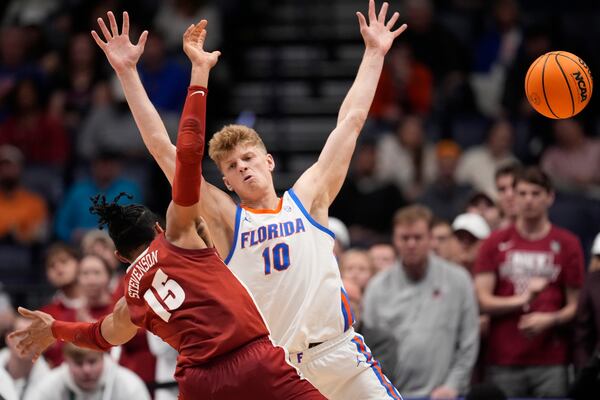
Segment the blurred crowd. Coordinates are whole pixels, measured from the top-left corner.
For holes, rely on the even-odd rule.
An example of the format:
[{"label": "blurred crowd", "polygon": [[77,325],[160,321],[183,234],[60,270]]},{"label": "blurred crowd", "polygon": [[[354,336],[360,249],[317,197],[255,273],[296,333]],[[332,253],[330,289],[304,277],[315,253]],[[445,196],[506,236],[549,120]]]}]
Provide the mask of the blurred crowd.
[{"label": "blurred crowd", "polygon": [[[503,0],[403,0],[399,7],[409,28],[388,55],[370,117],[355,153],[348,177],[331,209],[330,227],[337,235],[336,253],[344,282],[355,312],[357,330],[363,333],[386,373],[405,397],[453,398],[482,383],[493,383],[510,397],[560,397],[585,391],[586,378],[598,376],[600,315],[600,174],[600,144],[594,99],[580,117],[555,122],[535,114],[523,95],[523,78],[531,62],[546,51],[561,49],[581,55],[595,72],[594,31],[586,38],[580,28],[597,14],[592,2],[573,2],[574,7],[566,12],[554,2]],[[151,31],[139,68],[145,89],[174,136],[189,78],[189,67],[181,53],[181,33],[193,22],[206,17],[210,22],[207,49],[232,46],[230,38],[238,27],[243,2],[190,0],[149,1],[13,0],[0,3],[0,286],[0,336],[28,322],[14,313],[15,303],[37,307],[66,321],[93,321],[106,314],[123,291],[120,280],[125,268],[113,255],[114,245],[89,212],[89,197],[101,192],[112,198],[124,191],[162,215],[169,197],[169,186],[145,149],[119,85],[88,32],[107,11],[127,9],[132,16],[132,35],[135,39],[143,28]],[[0,387],[15,389],[5,399],[68,399],[93,391],[98,398],[177,398],[172,377],[176,356],[170,347],[142,331],[131,342],[106,355],[57,344],[34,364],[18,357],[10,341],[0,352]],[[213,125],[233,116],[208,106]],[[216,77],[216,85],[234,85],[235,77]],[[255,7],[266,11],[277,2],[265,0]]]}]

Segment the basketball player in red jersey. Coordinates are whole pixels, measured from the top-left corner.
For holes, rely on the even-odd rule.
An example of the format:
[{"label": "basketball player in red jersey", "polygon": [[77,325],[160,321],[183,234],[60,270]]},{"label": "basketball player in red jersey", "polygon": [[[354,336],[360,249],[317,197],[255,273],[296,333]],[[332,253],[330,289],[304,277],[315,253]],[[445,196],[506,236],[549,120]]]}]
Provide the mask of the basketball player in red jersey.
[{"label": "basketball player in red jersey", "polygon": [[[175,178],[172,191],[173,200],[168,208],[166,231],[159,227],[157,216],[143,205],[118,205],[119,196],[109,204],[102,195],[96,197],[89,211],[99,216],[100,227],[107,225],[120,259],[130,264],[125,277],[125,296],[118,301],[112,313],[95,323],[73,323],[57,321],[46,313],[19,308],[21,314],[33,321],[29,327],[12,333],[10,337],[18,340],[17,347],[22,354],[31,354],[35,360],[56,339],[71,342],[79,346],[102,351],[129,341],[141,326],[160,337],[179,352],[178,364],[175,376],[180,388],[180,399],[325,399],[308,381],[301,379],[296,370],[285,361],[285,351],[270,342],[268,329],[250,294],[221,260],[196,206],[200,198],[201,166],[204,144],[207,86],[209,71],[217,62],[219,51],[206,54],[207,63],[200,68],[194,67],[178,133]],[[201,51],[206,33],[204,20],[186,31],[184,38],[184,51]],[[116,45],[112,38],[120,35],[113,16],[111,21],[112,34],[102,21],[99,25],[108,43],[103,42],[94,31],[93,36],[101,46]],[[128,17],[124,14],[123,33],[128,33]],[[139,39],[143,46],[147,36],[145,31]]]}]

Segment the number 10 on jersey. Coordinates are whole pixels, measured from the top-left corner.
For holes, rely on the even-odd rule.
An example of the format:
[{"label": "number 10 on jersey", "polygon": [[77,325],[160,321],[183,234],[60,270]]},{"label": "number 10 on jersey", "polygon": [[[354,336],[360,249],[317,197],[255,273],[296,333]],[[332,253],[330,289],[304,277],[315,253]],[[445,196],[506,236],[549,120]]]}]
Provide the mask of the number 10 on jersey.
[{"label": "number 10 on jersey", "polygon": [[264,262],[264,269],[265,275],[271,274],[271,267],[278,271],[283,271],[287,269],[290,265],[289,246],[285,243],[280,243],[272,247],[265,248],[262,255]]}]

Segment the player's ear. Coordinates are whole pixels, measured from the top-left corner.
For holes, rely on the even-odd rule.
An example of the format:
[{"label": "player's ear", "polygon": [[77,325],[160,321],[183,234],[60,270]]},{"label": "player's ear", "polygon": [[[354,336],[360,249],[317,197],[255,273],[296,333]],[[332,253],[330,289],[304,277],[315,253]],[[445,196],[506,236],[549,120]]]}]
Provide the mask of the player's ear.
[{"label": "player's ear", "polygon": [[275,167],[275,163],[274,159],[271,154],[267,154],[267,156],[266,157],[269,171],[271,172],[273,171]]},{"label": "player's ear", "polygon": [[119,250],[115,250],[114,253],[117,259],[123,263],[126,264],[130,264],[131,262],[130,260],[123,256],[117,251]]},{"label": "player's ear", "polygon": [[223,176],[222,178],[224,183],[226,187],[229,191],[233,191],[233,188],[229,183],[226,177]]}]

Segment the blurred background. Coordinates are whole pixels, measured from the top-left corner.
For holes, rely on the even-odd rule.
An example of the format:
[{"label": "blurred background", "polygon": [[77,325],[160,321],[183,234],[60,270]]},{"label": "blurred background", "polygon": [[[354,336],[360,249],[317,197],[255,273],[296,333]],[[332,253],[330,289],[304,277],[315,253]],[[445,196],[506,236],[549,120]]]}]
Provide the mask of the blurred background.
[{"label": "blurred background", "polygon": [[[112,69],[88,33],[108,11],[129,11],[134,43],[143,29],[151,32],[138,68],[146,89],[174,139],[189,79],[190,65],[181,49],[181,36],[186,27],[204,17],[209,20],[206,49],[222,51],[223,56],[211,74],[207,124],[209,135],[228,123],[236,122],[255,127],[276,160],[275,182],[279,193],[285,191],[316,158],[336,122],[337,111],[356,74],[364,48],[354,12],[367,10],[366,0],[218,0],[9,0],[0,2],[0,281],[4,295],[4,315],[10,315],[11,303],[37,307],[47,304],[56,289],[89,291],[90,300],[118,287],[117,275],[125,270],[111,255],[111,240],[95,230],[96,221],[88,212],[90,196],[103,191],[110,197],[124,191],[162,215],[170,198],[170,186],[143,145]],[[531,62],[548,50],[566,50],[586,61],[593,73],[600,70],[600,10],[596,2],[579,0],[565,2],[541,0],[391,0],[390,10],[398,10],[409,27],[388,54],[369,120],[358,144],[348,178],[330,212],[347,226],[347,247],[367,248],[390,240],[393,213],[399,208],[414,203],[426,204],[436,216],[450,222],[477,198],[494,207],[498,195],[493,173],[508,162],[539,166],[551,176],[558,191],[550,213],[552,222],[574,232],[582,243],[586,259],[600,223],[600,103],[593,98],[581,115],[566,121],[553,121],[533,112],[524,95],[524,76]],[[79,272],[69,272],[69,258],[80,264],[80,254],[101,254],[108,267],[107,281],[93,282],[88,289],[72,289]],[[206,179],[220,186],[220,173],[209,159],[204,164]],[[51,273],[61,262],[66,265],[63,272]],[[14,322],[10,316],[4,319],[4,330]]]}]

